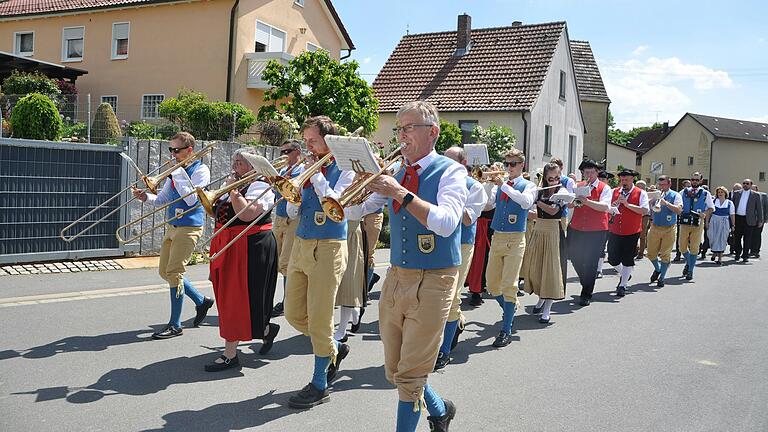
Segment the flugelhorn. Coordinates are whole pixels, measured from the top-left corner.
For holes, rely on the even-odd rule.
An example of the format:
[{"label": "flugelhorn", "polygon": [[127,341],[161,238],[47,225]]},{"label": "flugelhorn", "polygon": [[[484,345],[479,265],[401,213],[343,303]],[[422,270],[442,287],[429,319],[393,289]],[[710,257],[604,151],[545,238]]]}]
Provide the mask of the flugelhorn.
[{"label": "flugelhorn", "polygon": [[[196,160],[201,158],[213,150],[214,145],[210,144],[182,161],[175,164],[170,168],[155,176],[150,176],[150,172],[144,175],[131,160],[132,166],[140,173],[140,178],[133,182],[123,189],[65,227],[60,232],[60,238],[66,242],[70,242],[81,236],[112,215],[128,205],[138,198],[132,197],[124,203],[120,205],[75,234],[67,236],[66,233],[89,216],[103,208],[109,203],[123,195],[125,192],[134,188],[142,181],[152,193],[157,193],[159,185],[164,179],[168,177],[177,169],[181,167],[185,167]],[[166,162],[153,171],[158,171],[169,162]],[[124,158],[131,159],[120,153]]]}]

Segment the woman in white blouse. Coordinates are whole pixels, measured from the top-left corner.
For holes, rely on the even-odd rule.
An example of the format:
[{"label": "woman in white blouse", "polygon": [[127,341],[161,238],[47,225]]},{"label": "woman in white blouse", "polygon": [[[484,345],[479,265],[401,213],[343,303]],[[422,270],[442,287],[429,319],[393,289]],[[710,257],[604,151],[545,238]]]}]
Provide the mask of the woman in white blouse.
[{"label": "woman in white blouse", "polygon": [[711,215],[707,225],[708,229],[707,233],[712,253],[712,261],[716,261],[717,265],[721,265],[722,256],[727,244],[728,237],[735,224],[735,208],[733,202],[728,199],[728,190],[723,186],[718,186],[715,193],[716,197],[714,201],[715,206],[715,210]]}]

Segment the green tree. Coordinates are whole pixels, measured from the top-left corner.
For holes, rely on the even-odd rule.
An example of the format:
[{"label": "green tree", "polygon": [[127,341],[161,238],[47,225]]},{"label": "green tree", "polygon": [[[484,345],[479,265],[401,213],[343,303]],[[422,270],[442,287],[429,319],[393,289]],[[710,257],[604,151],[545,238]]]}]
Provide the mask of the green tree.
[{"label": "green tree", "polygon": [[273,60],[269,62],[262,75],[262,79],[271,85],[272,89],[265,91],[264,101],[270,103],[259,109],[258,116],[259,121],[274,120],[277,113],[284,113],[293,118],[300,124],[308,117],[319,115],[327,115],[335,122],[350,131],[363,127],[365,136],[369,136],[376,128],[378,123],[378,103],[370,86],[358,74],[358,63],[354,61],[342,63],[330,57],[329,53],[323,50],[312,52],[304,52],[284,66]]},{"label": "green tree", "polygon": [[114,143],[122,134],[118,121],[112,107],[109,103],[101,103],[97,109],[95,115],[91,128],[91,142],[99,144]]},{"label": "green tree", "polygon": [[440,119],[440,135],[435,146],[435,150],[439,153],[441,153],[453,146],[461,146],[462,142],[462,136],[460,128],[454,124]]},{"label": "green tree", "polygon": [[489,159],[493,162],[502,160],[503,154],[512,149],[516,143],[516,139],[513,133],[509,127],[498,125],[492,122],[487,129],[479,125],[475,127],[472,133],[472,137],[479,143],[487,144],[488,149]]},{"label": "green tree", "polygon": [[38,93],[31,93],[18,101],[11,112],[10,121],[12,133],[14,138],[20,138],[42,140],[59,140],[63,122],[53,102],[48,96]]},{"label": "green tree", "polygon": [[663,127],[663,124],[657,122],[650,126],[642,126],[633,128],[628,131],[624,131],[615,127],[615,122],[613,116],[609,109],[608,114],[608,141],[615,144],[626,146],[640,133],[649,130]]},{"label": "green tree", "polygon": [[178,93],[176,97],[167,99],[161,102],[158,107],[158,111],[160,115],[178,126],[180,130],[185,130],[189,128],[188,117],[190,111],[196,104],[207,103],[207,96],[203,93],[195,91],[190,89],[182,88]]},{"label": "green tree", "polygon": [[11,75],[4,79],[2,83],[3,92],[7,95],[26,95],[32,93],[39,93],[47,96],[54,101],[58,100],[62,93],[57,83],[53,80],[44,75],[37,72],[33,73],[21,72],[14,70]]},{"label": "green tree", "polygon": [[191,107],[187,113],[188,129],[196,138],[206,140],[221,140],[223,141],[231,139],[234,132],[234,137],[240,136],[252,126],[256,122],[256,118],[252,111],[246,107],[240,104],[225,102],[215,102],[211,103],[198,103]]}]

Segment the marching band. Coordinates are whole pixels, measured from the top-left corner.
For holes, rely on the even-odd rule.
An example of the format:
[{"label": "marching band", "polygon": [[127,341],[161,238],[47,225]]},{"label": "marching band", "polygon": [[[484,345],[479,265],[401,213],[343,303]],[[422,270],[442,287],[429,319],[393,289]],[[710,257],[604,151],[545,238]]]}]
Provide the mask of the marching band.
[{"label": "marching band", "polygon": [[[514,316],[520,309],[517,279],[523,279],[525,291],[539,298],[532,310],[542,324],[550,324],[552,303],[565,298],[567,258],[571,260],[581,285],[579,305],[590,305],[607,240],[608,260],[619,276],[615,297],[623,297],[629,289],[644,215],[651,217],[647,237],[648,257],[654,268],[649,281],[664,286],[677,233],[686,261],[683,277],[692,281],[705,223],[715,209],[711,194],[700,185],[701,174],[692,175],[692,184],[679,193],[672,190],[669,176],[658,177],[657,191],[647,192],[633,183],[638,174],[626,168],[618,172],[619,186],[613,189],[599,178],[609,176],[597,162],[585,159],[579,167],[584,181],[577,183],[564,172],[561,159],[554,158],[542,168],[538,182],[525,179],[526,155],[514,148],[503,155],[503,169],[469,169],[464,148],[452,147],[441,156],[434,150],[440,131],[437,109],[428,102],[407,102],[397,114],[398,150],[379,173],[343,170],[325,138],[338,135],[338,127],[326,116],[309,117],[301,127],[303,141],[290,139],[280,147],[281,158],[271,162],[275,171],[259,172],[266,160],[242,148],[232,159],[232,174],[214,195],[203,190],[210,183],[210,173],[191,135],[183,131],[171,139],[169,150],[177,165],[159,177],[144,177],[147,189],[131,187],[134,198],[165,211],[168,222],[161,249],[159,274],[169,284],[171,307],[169,323],[152,338],[165,339],[183,335],[180,317],[185,294],[196,304],[195,327],[203,321],[215,300],[200,294],[185,276],[186,266],[203,232],[206,211],[214,218],[216,229],[210,245],[210,272],[225,350],[204,368],[211,373],[239,366],[237,348],[240,341],[263,340],[260,355],[270,352],[281,327],[270,320],[284,312],[288,323],[311,340],[314,362],[308,384],[289,398],[290,407],[307,409],[330,400],[330,388],[343,360],[350,354],[347,331],[358,332],[369,299],[367,294],[380,278],[374,271],[373,252],[382,227],[384,206],[388,209],[391,234],[390,266],[384,278],[379,304],[379,330],[384,348],[384,367],[386,378],[398,388],[396,431],[414,431],[424,410],[432,431],[447,431],[457,411],[455,404],[439,395],[427,380],[431,372],[445,368],[465,326],[460,307],[463,286],[470,286],[471,306],[480,307],[485,289],[501,308],[501,326],[492,346],[500,348],[511,344]],[[284,276],[284,300],[274,304],[278,272]],[[338,327],[334,328],[334,309],[339,309]]]}]

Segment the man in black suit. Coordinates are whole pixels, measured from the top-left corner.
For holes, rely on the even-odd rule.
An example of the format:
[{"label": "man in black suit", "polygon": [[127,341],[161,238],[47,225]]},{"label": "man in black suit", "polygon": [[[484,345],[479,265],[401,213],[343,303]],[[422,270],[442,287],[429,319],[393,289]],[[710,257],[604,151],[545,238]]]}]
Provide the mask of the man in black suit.
[{"label": "man in black suit", "polygon": [[734,249],[736,261],[741,256],[743,262],[747,263],[751,248],[755,230],[763,227],[763,208],[759,194],[752,190],[752,180],[746,179],[742,182],[743,190],[734,192],[733,197],[733,201],[736,211],[736,217],[734,235]]},{"label": "man in black suit", "polygon": [[[752,243],[750,251],[750,256],[757,258],[761,257],[760,256],[761,242],[762,238],[763,226],[761,223],[753,232],[753,236]],[[768,218],[768,195],[764,192],[759,192],[757,185],[753,185],[752,188],[754,193],[756,193],[760,198],[763,214],[763,218],[762,222],[765,223]]]}]

